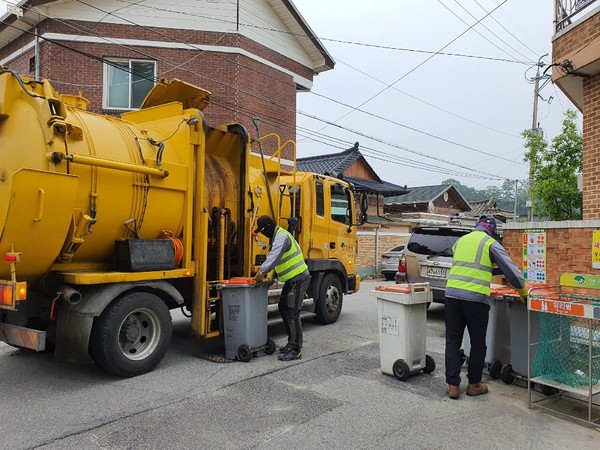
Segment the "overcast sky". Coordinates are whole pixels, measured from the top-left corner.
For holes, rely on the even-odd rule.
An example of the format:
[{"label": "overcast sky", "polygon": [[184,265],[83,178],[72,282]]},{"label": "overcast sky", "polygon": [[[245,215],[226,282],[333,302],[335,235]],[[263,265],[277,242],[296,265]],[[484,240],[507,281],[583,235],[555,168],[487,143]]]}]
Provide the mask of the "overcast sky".
[{"label": "overcast sky", "polygon": [[[524,147],[520,132],[532,127],[534,86],[530,80],[536,75],[536,64],[540,57],[547,64],[551,63],[553,26],[553,0],[381,0],[371,1],[347,0],[294,0],[295,5],[336,62],[335,68],[315,77],[312,92],[298,95],[298,153],[299,157],[338,152],[358,141],[363,155],[382,179],[399,185],[418,186],[433,185],[451,177],[478,189],[491,185],[501,185],[503,181],[489,178],[527,179],[529,167],[523,163]],[[551,81],[540,92],[544,100],[554,97],[550,103],[539,99],[538,122],[548,140],[559,134],[565,110],[574,107]]]}]

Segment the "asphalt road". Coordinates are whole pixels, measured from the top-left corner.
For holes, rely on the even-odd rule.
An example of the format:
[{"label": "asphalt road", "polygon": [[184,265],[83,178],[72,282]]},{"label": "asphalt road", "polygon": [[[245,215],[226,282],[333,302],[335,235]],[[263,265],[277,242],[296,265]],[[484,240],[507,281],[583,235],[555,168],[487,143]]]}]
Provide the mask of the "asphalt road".
[{"label": "asphalt road", "polygon": [[[344,311],[338,323],[323,327],[308,319],[304,320],[305,343],[302,360],[286,363],[278,361],[275,355],[254,357],[249,363],[225,362],[223,341],[202,342],[191,337],[189,320],[174,312],[175,332],[171,347],[162,363],[151,373],[131,379],[113,378],[94,366],[75,366],[55,361],[51,354],[36,354],[0,347],[0,449],[179,449],[183,448],[246,449],[350,449],[409,448],[596,449],[600,447],[599,430],[527,406],[527,389],[515,384],[507,385],[499,380],[490,380],[490,395],[470,398],[463,395],[459,401],[445,397],[443,358],[444,339],[443,306],[431,305],[427,321],[427,353],[435,359],[438,368],[431,374],[421,374],[402,382],[380,372],[377,301],[370,293],[374,286],[391,282],[376,280],[363,282],[361,292],[344,298]],[[285,339],[284,327],[276,325],[269,328],[269,335],[281,344]]]}]

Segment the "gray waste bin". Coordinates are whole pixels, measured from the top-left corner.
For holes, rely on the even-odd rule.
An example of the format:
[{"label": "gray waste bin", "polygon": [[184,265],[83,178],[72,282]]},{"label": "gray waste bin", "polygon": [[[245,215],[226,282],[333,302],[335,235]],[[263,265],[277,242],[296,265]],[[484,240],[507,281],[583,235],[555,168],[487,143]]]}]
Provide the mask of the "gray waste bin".
[{"label": "gray waste bin", "polygon": [[[490,307],[487,331],[486,334],[486,349],[485,366],[492,379],[497,379],[501,377],[501,373],[504,365],[511,361],[511,330],[509,316],[509,302],[501,297],[500,298],[492,297],[490,303]],[[469,359],[471,346],[470,337],[466,328],[463,339],[463,349],[465,358]]]},{"label": "gray waste bin", "polygon": [[379,328],[381,372],[392,375],[403,382],[412,375],[422,371],[430,374],[435,368],[435,362],[432,357],[426,354],[427,306],[432,300],[432,294],[429,283],[415,283],[378,286],[371,294],[377,297]]},{"label": "gray waste bin", "polygon": [[257,351],[263,351],[267,354],[275,353],[276,347],[275,342],[267,337],[268,291],[268,284],[256,284],[252,278],[240,278],[231,279],[218,285],[222,293],[223,309],[223,326],[226,358],[237,359],[244,362],[249,362]]}]

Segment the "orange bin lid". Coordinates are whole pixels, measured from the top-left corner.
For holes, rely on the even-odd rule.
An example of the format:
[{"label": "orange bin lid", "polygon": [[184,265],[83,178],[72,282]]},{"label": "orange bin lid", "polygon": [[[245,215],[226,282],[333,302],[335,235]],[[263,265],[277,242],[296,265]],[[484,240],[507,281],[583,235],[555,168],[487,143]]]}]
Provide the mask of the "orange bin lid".
[{"label": "orange bin lid", "polygon": [[254,285],[256,282],[254,278],[250,277],[233,277],[227,280],[221,281],[221,284],[234,285]]},{"label": "orange bin lid", "polygon": [[409,294],[412,292],[420,292],[426,289],[422,286],[418,286],[414,287],[411,292],[411,284],[397,284],[393,285],[384,285],[376,286],[375,289],[377,291],[389,292],[403,294]]}]

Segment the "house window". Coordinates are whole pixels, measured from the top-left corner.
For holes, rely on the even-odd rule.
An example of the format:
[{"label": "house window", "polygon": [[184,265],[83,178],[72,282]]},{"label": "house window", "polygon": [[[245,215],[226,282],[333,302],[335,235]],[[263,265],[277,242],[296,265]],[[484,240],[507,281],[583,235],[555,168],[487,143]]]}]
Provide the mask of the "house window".
[{"label": "house window", "polygon": [[153,86],[156,78],[156,62],[152,61],[116,59],[107,59],[104,65],[105,69],[104,84],[104,108],[109,109],[135,109],[140,107],[144,99]]}]

